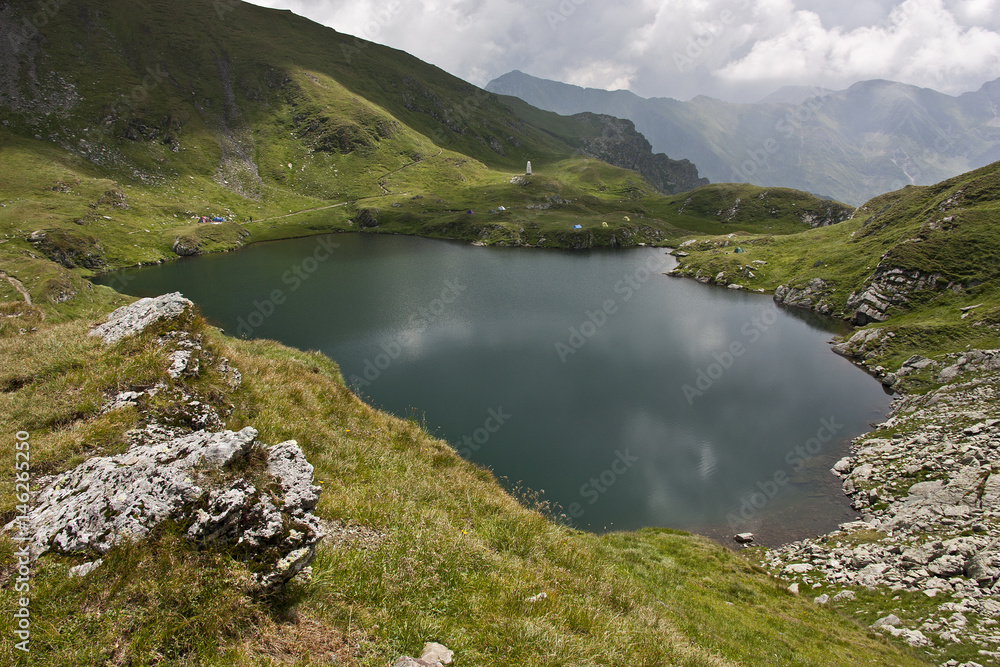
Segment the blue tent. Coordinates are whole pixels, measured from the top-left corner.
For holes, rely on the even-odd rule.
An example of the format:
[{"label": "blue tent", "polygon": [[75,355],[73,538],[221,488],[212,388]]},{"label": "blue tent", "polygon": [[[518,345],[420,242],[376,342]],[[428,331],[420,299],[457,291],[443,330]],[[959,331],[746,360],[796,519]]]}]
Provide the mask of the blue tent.
[{"label": "blue tent", "polygon": [[575,224],[573,228],[574,230],[578,229],[582,229],[583,228],[582,225],[578,224],[576,226]]},{"label": "blue tent", "polygon": [[223,222],[225,221],[224,218],[216,216],[217,217],[213,217],[212,220],[214,222]]}]

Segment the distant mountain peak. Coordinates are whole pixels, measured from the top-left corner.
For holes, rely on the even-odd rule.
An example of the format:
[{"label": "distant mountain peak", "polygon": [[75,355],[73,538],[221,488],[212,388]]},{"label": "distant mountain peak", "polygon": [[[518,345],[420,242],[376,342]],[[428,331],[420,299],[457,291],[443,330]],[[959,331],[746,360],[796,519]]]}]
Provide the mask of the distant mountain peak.
[{"label": "distant mountain peak", "polygon": [[628,118],[651,143],[654,151],[666,153],[675,159],[688,159],[698,165],[699,173],[714,182],[745,182],[768,187],[780,186],[821,193],[854,205],[908,184],[930,185],[1000,159],[1000,126],[995,109],[1000,101],[1000,79],[984,84],[979,91],[954,96],[907,84],[880,79],[857,82],[845,90],[835,91],[820,87],[792,86],[779,89],[757,103],[738,104],[700,95],[687,102],[666,98],[645,99],[631,92],[588,89],[513,72],[488,83],[487,90],[520,98],[535,106],[567,116],[587,111]]},{"label": "distant mountain peak", "polygon": [[757,101],[756,104],[800,104],[809,99],[822,96],[833,93],[839,92],[834,90],[821,87],[811,86],[784,86]]}]

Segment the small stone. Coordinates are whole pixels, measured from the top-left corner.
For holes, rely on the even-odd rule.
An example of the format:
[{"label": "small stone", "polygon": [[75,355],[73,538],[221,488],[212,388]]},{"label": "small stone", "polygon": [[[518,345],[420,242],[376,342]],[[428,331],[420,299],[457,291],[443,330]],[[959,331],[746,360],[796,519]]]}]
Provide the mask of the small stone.
[{"label": "small stone", "polygon": [[748,544],[753,542],[756,536],[752,533],[746,532],[744,533],[740,533],[735,535],[733,539],[740,544]]},{"label": "small stone", "polygon": [[788,591],[795,595],[799,595],[799,585],[797,582],[788,586]]},{"label": "small stone", "polygon": [[97,559],[97,560],[79,565],[71,568],[68,573],[69,578],[80,577],[84,577],[101,565],[103,561],[102,559]]},{"label": "small stone", "polygon": [[789,565],[785,567],[785,572],[792,574],[804,574],[812,570],[813,566],[807,563],[795,563]]},{"label": "small stone", "polygon": [[880,618],[873,623],[870,627],[874,629],[886,626],[895,627],[899,625],[901,621],[895,614],[890,614],[881,618]]},{"label": "small stone", "polygon": [[526,599],[526,602],[531,603],[536,603],[545,599],[549,596],[544,591],[537,594]]},{"label": "small stone", "polygon": [[450,664],[453,660],[454,653],[442,644],[431,642],[427,642],[424,646],[420,659],[426,662],[444,665]]},{"label": "small stone", "polygon": [[855,592],[850,590],[843,590],[837,594],[833,597],[833,601],[848,600],[855,600],[856,596]]},{"label": "small stone", "polygon": [[814,603],[821,605],[826,605],[830,600],[830,596],[826,594],[822,594],[814,599]]}]

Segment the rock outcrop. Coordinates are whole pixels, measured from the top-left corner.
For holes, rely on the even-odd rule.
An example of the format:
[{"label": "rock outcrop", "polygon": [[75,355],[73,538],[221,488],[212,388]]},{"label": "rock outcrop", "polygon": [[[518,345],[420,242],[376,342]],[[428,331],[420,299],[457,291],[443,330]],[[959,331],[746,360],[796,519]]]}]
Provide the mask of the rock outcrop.
[{"label": "rock outcrop", "polygon": [[96,326],[91,330],[90,335],[101,337],[105,344],[113,344],[125,338],[141,333],[154,324],[161,321],[179,318],[190,310],[194,304],[176,292],[153,298],[144,298],[126,306],[121,307],[109,314],[105,323]]},{"label": "rock outcrop", "polygon": [[172,251],[176,254],[183,257],[198,255],[201,251],[199,242],[194,238],[187,236],[182,236],[175,239],[171,247]]},{"label": "rock outcrop", "polygon": [[[166,520],[179,524],[188,538],[204,545],[225,545],[250,563],[261,591],[273,591],[308,565],[323,534],[317,517],[311,513],[318,500],[319,489],[312,484],[312,469],[294,440],[269,447],[256,442],[257,432],[248,426],[239,432],[199,432],[148,444],[133,445],[123,455],[93,458],[54,479],[41,490],[28,517],[32,556],[36,558],[46,552],[103,554],[123,540],[140,540]],[[266,463],[255,471],[252,460],[263,459]]]},{"label": "rock outcrop", "polygon": [[800,217],[801,221],[812,228],[824,227],[840,223],[850,219],[854,212],[854,208],[846,207],[838,203],[832,203],[824,210],[803,212]]},{"label": "rock outcrop", "polygon": [[[313,469],[294,440],[270,447],[256,441],[257,431],[249,426],[235,433],[222,427],[233,408],[224,394],[241,386],[241,374],[213,348],[210,338],[197,327],[193,303],[177,293],[139,300],[116,310],[89,332],[109,346],[153,329],[163,358],[162,377],[152,385],[135,386],[109,395],[101,413],[132,407],[138,412],[138,425],[126,434],[127,451],[113,456],[96,456],[49,481],[38,494],[26,519],[17,525],[22,534],[32,534],[31,553],[35,559],[49,551],[100,556],[124,540],[142,540],[166,521],[178,526],[184,536],[204,548],[222,548],[248,564],[259,592],[271,593],[308,567],[325,532],[314,513],[320,489],[313,484]],[[74,569],[74,576],[85,576],[95,565]],[[207,380],[208,389],[192,380]]]},{"label": "rock outcrop", "polygon": [[774,302],[782,305],[810,310],[826,315],[833,314],[833,305],[826,298],[830,291],[829,285],[823,280],[819,278],[814,278],[806,285],[795,287],[784,285],[778,287],[775,291],[773,297]]},{"label": "rock outcrop", "polygon": [[573,116],[598,127],[600,134],[584,141],[579,151],[584,155],[596,158],[615,166],[637,171],[661,194],[674,194],[688,191],[709,183],[708,179],[699,177],[697,167],[688,160],[675,160],[662,153],[654,153],[648,140],[636,130],[632,121],[605,115],[586,113]]},{"label": "rock outcrop", "polygon": [[[895,401],[886,421],[853,442],[851,455],[837,462],[831,472],[843,479],[843,488],[864,520],[842,524],[839,530],[819,538],[800,541],[769,552],[766,561],[775,573],[803,589],[815,587],[818,593],[851,587],[886,590],[886,605],[898,610],[888,598],[898,591],[917,592],[940,601],[932,611],[912,620],[878,624],[877,629],[919,646],[957,642],[980,644],[987,656],[1000,659],[1000,636],[994,628],[1000,624],[1000,415],[1000,384],[995,374],[981,373],[1000,366],[1000,349],[951,355],[952,364],[937,373],[953,382],[925,394],[906,395]],[[914,355],[893,376],[928,370],[935,372],[942,363]],[[848,345],[863,351],[868,344],[883,337],[880,328],[856,333]]]},{"label": "rock outcrop", "polygon": [[359,228],[365,229],[378,227],[380,223],[378,219],[379,210],[374,208],[361,208],[358,212],[354,219]]},{"label": "rock outcrop", "polygon": [[879,265],[866,287],[859,292],[852,293],[848,298],[845,309],[845,313],[852,323],[858,326],[863,326],[873,322],[883,322],[889,318],[888,310],[893,307],[902,307],[908,305],[913,294],[923,291],[935,289],[941,277],[939,274],[930,274],[917,271],[908,271],[898,268],[891,268]]}]

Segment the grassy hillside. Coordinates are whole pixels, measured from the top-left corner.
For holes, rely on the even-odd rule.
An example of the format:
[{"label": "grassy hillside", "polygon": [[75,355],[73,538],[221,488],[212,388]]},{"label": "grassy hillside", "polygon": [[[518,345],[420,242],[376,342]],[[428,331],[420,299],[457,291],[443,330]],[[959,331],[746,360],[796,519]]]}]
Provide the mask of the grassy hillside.
[{"label": "grassy hillside", "polygon": [[[803,289],[817,279],[823,282],[813,302],[829,304],[831,314],[847,318],[855,315],[850,296],[862,294],[882,277],[900,271],[923,277],[928,285],[903,291],[905,300],[888,308],[886,322],[872,324],[895,334],[881,352],[866,361],[873,368],[879,365],[895,368],[912,353],[932,355],[972,348],[992,348],[1000,346],[997,336],[1000,319],[1000,292],[995,288],[1000,274],[1000,238],[996,226],[1000,215],[1000,162],[932,186],[911,186],[875,198],[863,205],[849,222],[792,236],[746,235],[693,242],[682,249],[691,255],[684,258],[677,273],[715,281],[740,283],[749,289],[774,290],[782,285]],[[746,252],[735,254],[737,246]]]}]

